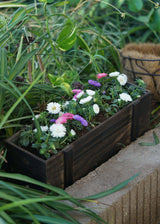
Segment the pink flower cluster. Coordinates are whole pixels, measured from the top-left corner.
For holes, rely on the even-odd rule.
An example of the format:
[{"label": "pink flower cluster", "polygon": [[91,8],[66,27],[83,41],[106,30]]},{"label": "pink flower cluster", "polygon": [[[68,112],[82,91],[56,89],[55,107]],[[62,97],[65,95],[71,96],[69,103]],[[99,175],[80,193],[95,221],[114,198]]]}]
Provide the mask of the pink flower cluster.
[{"label": "pink flower cluster", "polygon": [[99,73],[97,76],[98,79],[100,79],[107,76],[109,74],[105,73]]},{"label": "pink flower cluster", "polygon": [[82,117],[79,115],[75,115],[71,113],[64,113],[63,115],[58,118],[55,122],[56,124],[60,124],[67,123],[67,120],[71,120],[74,119],[80,121],[83,126],[88,126],[88,122]]},{"label": "pink flower cluster", "polygon": [[69,120],[73,119],[74,114],[70,113],[65,113],[57,119],[55,123],[58,124],[68,123],[67,122],[67,120]]}]

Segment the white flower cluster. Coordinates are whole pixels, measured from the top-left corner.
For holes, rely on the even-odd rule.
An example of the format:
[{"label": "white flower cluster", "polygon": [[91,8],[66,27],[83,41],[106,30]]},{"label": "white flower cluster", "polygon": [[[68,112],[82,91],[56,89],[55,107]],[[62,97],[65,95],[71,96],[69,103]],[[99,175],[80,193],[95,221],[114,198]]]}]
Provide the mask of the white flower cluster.
[{"label": "white flower cluster", "polygon": [[[87,89],[86,92],[87,94],[88,96],[81,99],[80,99],[79,104],[85,104],[91,101],[92,100],[94,95],[95,95],[95,91],[91,90],[92,89]],[[98,104],[94,104],[93,106],[93,110],[95,114],[99,114],[100,110],[99,105]],[[77,98],[80,98],[84,95],[85,92],[83,91],[81,91],[78,95],[77,93]]]},{"label": "white flower cluster", "polygon": [[125,93],[121,93],[120,96],[119,94],[120,100],[122,100],[126,102],[131,102],[132,100],[131,96],[129,94]]},{"label": "white flower cluster", "polygon": [[124,74],[119,74],[121,73],[116,71],[111,73],[110,72],[109,77],[117,77],[117,79],[121,86],[123,86],[127,83],[127,79],[128,80],[126,75]]},{"label": "white flower cluster", "polygon": [[63,137],[66,135],[66,127],[62,124],[54,124],[50,126],[51,136],[56,137],[54,138]]},{"label": "white flower cluster", "polygon": [[58,114],[59,113],[61,109],[61,105],[60,104],[55,102],[50,102],[52,103],[47,104],[47,111],[51,114]]},{"label": "white flower cluster", "polygon": [[[122,73],[121,75],[120,72],[116,71],[111,73],[110,72],[109,77],[117,77],[117,79],[121,86],[127,85],[126,84],[128,79],[126,75]],[[122,100],[126,102],[131,102],[132,100],[131,96],[129,94],[125,93],[120,93],[122,94],[119,94],[120,99],[119,97],[118,101]]]}]

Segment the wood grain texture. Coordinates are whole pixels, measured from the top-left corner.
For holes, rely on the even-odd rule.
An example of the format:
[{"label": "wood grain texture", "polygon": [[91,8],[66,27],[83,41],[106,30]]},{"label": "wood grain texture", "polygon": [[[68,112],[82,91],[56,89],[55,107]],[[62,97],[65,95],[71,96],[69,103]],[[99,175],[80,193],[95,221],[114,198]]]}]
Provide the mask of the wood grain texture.
[{"label": "wood grain texture", "polygon": [[144,134],[144,132],[148,130],[150,126],[150,122],[151,104],[151,94],[148,90],[145,95],[141,97],[134,102],[133,103],[133,109],[132,124],[132,128],[131,139],[132,141],[143,134]]},{"label": "wood grain texture", "polygon": [[70,175],[73,179],[73,182],[85,175],[110,158],[114,155],[120,150],[122,146],[130,143],[131,139],[131,126],[132,110],[132,106],[128,104],[128,106],[110,118],[106,120],[101,124],[71,144],[72,146],[68,149],[63,151],[67,154],[68,152],[73,158],[66,163],[66,154],[64,159],[66,164],[69,163],[67,166],[68,167],[72,164]]}]

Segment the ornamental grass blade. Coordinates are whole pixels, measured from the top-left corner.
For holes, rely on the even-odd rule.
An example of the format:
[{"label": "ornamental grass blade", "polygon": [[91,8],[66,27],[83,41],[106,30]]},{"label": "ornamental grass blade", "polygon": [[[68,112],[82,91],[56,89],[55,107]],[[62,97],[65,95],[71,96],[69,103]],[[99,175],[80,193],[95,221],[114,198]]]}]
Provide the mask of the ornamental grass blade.
[{"label": "ornamental grass blade", "polygon": [[155,145],[159,144],[159,140],[158,137],[154,131],[153,130],[153,134]]},{"label": "ornamental grass blade", "polygon": [[32,51],[24,56],[21,56],[20,60],[14,65],[9,74],[9,80],[13,80],[19,73],[23,68],[31,57],[35,55],[39,49],[36,49]]},{"label": "ornamental grass blade", "polygon": [[9,2],[5,3],[0,3],[0,8],[14,8],[12,7],[17,8],[22,7],[26,8],[27,5],[23,4],[18,3],[20,4],[16,3]]},{"label": "ornamental grass blade", "polygon": [[0,213],[1,218],[0,216],[0,224],[9,224],[7,223],[12,224],[16,224],[16,222],[14,222],[14,221],[6,212],[2,211]]},{"label": "ornamental grass blade", "polygon": [[[8,182],[0,181],[0,186],[3,186],[5,190],[9,190],[9,194],[13,194],[18,196],[19,197],[23,199],[27,199],[27,198],[31,197],[31,194],[28,195],[17,189],[13,186],[12,185],[7,183]],[[44,215],[48,215],[47,214],[44,209],[40,208],[42,207],[37,204],[33,204],[32,206],[38,211],[42,214]]]},{"label": "ornamental grass blade", "polygon": [[[46,196],[39,198],[30,198],[19,200],[19,199],[15,197],[15,200],[13,202],[5,204],[0,207],[0,211],[3,211],[14,208],[15,207],[17,207],[29,205],[35,203],[41,202],[54,201],[52,202],[59,200],[67,200],[71,198],[67,196],[50,196],[44,197]],[[7,195],[3,193],[0,192],[0,197],[5,198],[6,200],[7,196]]]},{"label": "ornamental grass blade", "polygon": [[[7,53],[5,48],[1,48],[0,51],[0,82],[2,82],[3,78],[3,77],[7,75]],[[0,114],[3,107],[3,105],[5,101],[5,91],[1,86],[0,89]]]},{"label": "ornamental grass blade", "polygon": [[7,178],[8,178],[21,181],[36,185],[52,191],[53,192],[62,196],[66,196],[68,195],[67,192],[66,192],[62,189],[58,188],[48,184],[43,183],[37,180],[31,178],[27,176],[19,174],[14,174],[10,173],[0,172],[0,177]]},{"label": "ornamental grass blade", "polygon": [[153,130],[153,134],[154,142],[150,143],[152,142],[146,143],[148,142],[142,142],[138,144],[141,146],[154,146],[159,144],[159,140],[158,137],[154,131]]},{"label": "ornamental grass blade", "polygon": [[[46,224],[44,223],[49,224],[73,224],[73,222],[71,222],[65,219],[62,219],[61,217],[57,219],[58,218],[54,218],[45,216],[46,217],[39,215],[34,215],[36,219],[40,222]],[[31,220],[29,216],[24,216],[26,217],[22,216],[26,219]],[[78,221],[77,224],[79,223]]]},{"label": "ornamental grass blade", "polygon": [[131,181],[136,178],[139,174],[138,172],[137,174],[136,174],[130,178],[126,180],[112,188],[106,191],[93,195],[83,198],[83,200],[93,200],[107,196],[114,193],[114,192],[118,191],[124,187]]}]

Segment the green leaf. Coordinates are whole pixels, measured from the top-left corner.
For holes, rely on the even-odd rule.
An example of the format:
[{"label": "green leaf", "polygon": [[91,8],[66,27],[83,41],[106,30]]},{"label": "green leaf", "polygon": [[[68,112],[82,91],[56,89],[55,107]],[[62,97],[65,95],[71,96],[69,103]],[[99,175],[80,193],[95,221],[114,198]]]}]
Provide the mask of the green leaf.
[{"label": "green leaf", "polygon": [[23,21],[21,20],[25,17],[26,13],[26,10],[23,8],[18,8],[12,16],[12,17],[8,25],[9,26],[14,23],[15,23],[18,24],[16,23]]},{"label": "green leaf", "polygon": [[37,119],[36,119],[34,114],[30,106],[26,100],[25,97],[26,95],[35,84],[41,77],[44,73],[43,71],[42,73],[40,73],[36,79],[31,84],[25,92],[22,95],[19,91],[9,79],[8,81],[6,77],[6,79],[11,86],[17,90],[17,91],[20,96],[17,100],[6,113],[3,119],[0,123],[0,129],[2,128],[5,123],[8,119],[11,114],[20,102],[23,100],[26,104],[32,113],[34,117],[35,123],[37,128],[37,129],[41,129],[40,128],[38,124],[36,124],[37,123]]},{"label": "green leaf", "polygon": [[38,1],[43,3],[47,3],[47,0],[38,0]]},{"label": "green leaf", "polygon": [[129,8],[132,12],[136,12],[140,11],[143,7],[143,0],[128,0],[128,4]]},{"label": "green leaf", "polygon": [[88,200],[94,200],[99,198],[104,197],[108,195],[113,194],[114,192],[118,191],[128,184],[129,182],[136,178],[139,174],[138,172],[137,174],[136,174],[130,178],[126,180],[112,188],[106,191],[93,195],[83,198],[83,199]]},{"label": "green leaf", "polygon": [[56,81],[57,77],[57,76],[50,74],[48,74],[48,77],[52,85],[53,84],[54,85]]},{"label": "green leaf", "polygon": [[12,8],[14,7],[17,8],[22,7],[26,8],[27,5],[23,4],[13,3],[0,3],[0,8],[10,8],[8,7]]},{"label": "green leaf", "polygon": [[141,146],[154,146],[158,144],[159,144],[159,140],[155,132],[153,131],[154,142],[152,143],[142,142],[138,144]]},{"label": "green leaf", "polygon": [[23,68],[31,57],[36,54],[39,49],[36,49],[32,51],[24,56],[22,56],[18,62],[14,65],[9,74],[9,80],[13,80],[16,76],[17,75],[18,75]]},{"label": "green leaf", "polygon": [[160,8],[157,9],[156,8],[152,16],[150,24],[151,28],[155,31],[156,31],[160,32]]},{"label": "green leaf", "polygon": [[72,224],[74,223],[66,220],[67,219],[60,218],[58,219],[50,217],[43,216],[37,215],[35,215],[35,216],[37,220],[47,224]]},{"label": "green leaf", "polygon": [[73,23],[69,20],[68,20],[65,25],[61,32],[60,32],[59,36],[57,40],[58,47],[63,51],[65,51],[71,49],[75,43],[76,39],[77,39],[76,34],[76,28]]},{"label": "green leaf", "polygon": [[14,174],[10,173],[0,172],[0,177],[7,178],[8,178],[21,181],[37,185],[38,186],[40,186],[52,191],[58,194],[63,196],[68,195],[65,191],[61,189],[48,184],[43,183],[27,176],[19,174]]},{"label": "green leaf", "polygon": [[91,53],[90,49],[85,40],[79,35],[77,35],[77,37],[78,43],[81,48],[86,50],[87,52]]},{"label": "green leaf", "polygon": [[[4,76],[7,76],[7,53],[5,48],[1,48],[0,51],[0,82],[2,82]],[[5,99],[5,91],[1,86],[0,89],[0,114],[2,109]]]},{"label": "green leaf", "polygon": [[61,1],[63,2],[55,3],[54,5],[55,7],[62,6],[65,4],[68,4],[70,2],[68,1]]},{"label": "green leaf", "polygon": [[138,19],[139,21],[145,23],[149,23],[149,22],[151,18],[154,13],[154,9],[153,8],[149,11],[148,15],[143,16],[139,16]]},{"label": "green leaf", "polygon": [[74,82],[75,80],[78,81],[79,81],[79,75],[78,74],[75,70],[71,71],[73,70],[69,70],[65,71],[62,75],[62,79],[63,77],[64,81],[70,84]]},{"label": "green leaf", "polygon": [[126,1],[124,0],[118,0],[117,2],[117,6],[118,8],[122,6],[122,4]]},{"label": "green leaf", "polygon": [[155,132],[153,130],[153,134],[155,145],[159,144],[159,140]]},{"label": "green leaf", "polygon": [[70,85],[71,84],[65,83],[67,82],[62,82],[60,85],[61,88],[70,96],[72,96],[72,89]]},{"label": "green leaf", "polygon": [[[10,224],[17,224],[13,221],[13,219],[10,218],[10,216],[6,212],[0,212],[0,215],[1,217],[0,217],[0,224],[7,224],[7,223],[10,223]],[[2,219],[2,216],[4,219]],[[4,220],[4,219],[6,219]],[[6,220],[6,221],[5,220]],[[6,222],[7,221],[7,222]]]},{"label": "green leaf", "polygon": [[23,34],[21,37],[20,44],[18,50],[17,56],[16,59],[16,64],[18,62],[21,56],[22,49],[23,41]]}]

